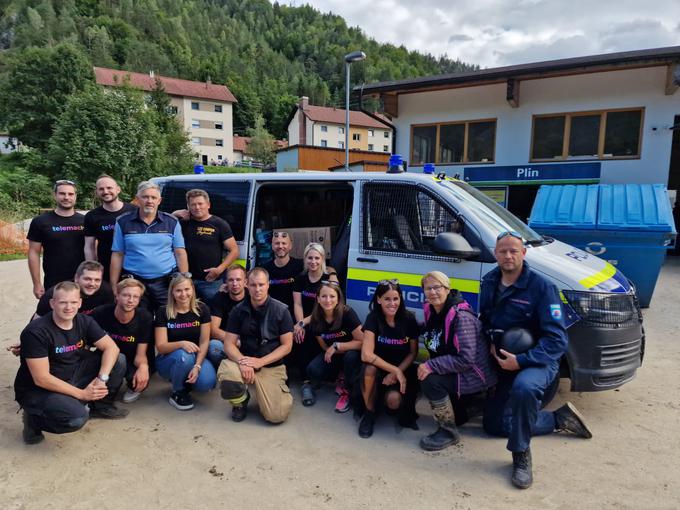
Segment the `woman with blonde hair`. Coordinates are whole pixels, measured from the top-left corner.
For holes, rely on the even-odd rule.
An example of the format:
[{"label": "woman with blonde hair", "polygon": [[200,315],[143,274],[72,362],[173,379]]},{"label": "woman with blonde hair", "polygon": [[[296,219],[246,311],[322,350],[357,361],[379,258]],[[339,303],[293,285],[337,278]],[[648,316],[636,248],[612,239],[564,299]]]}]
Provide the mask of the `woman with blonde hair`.
[{"label": "woman with blonde hair", "polygon": [[495,372],[491,369],[489,347],[481,332],[481,324],[471,307],[461,296],[459,292],[451,289],[449,277],[439,271],[432,271],[422,277],[421,284],[426,300],[424,307],[425,325],[421,336],[430,358],[419,365],[417,373],[423,393],[430,402],[434,418],[438,425],[437,430],[421,439],[420,444],[424,450],[436,451],[458,443],[461,439],[457,427],[469,420],[464,403],[465,396],[483,392],[496,383]]},{"label": "woman with blonde hair", "polygon": [[189,273],[175,273],[172,277],[169,285],[167,305],[160,307],[156,314],[155,325],[155,345],[159,354],[156,358],[156,367],[160,376],[170,381],[172,385],[172,393],[168,402],[179,410],[190,410],[195,406],[189,392],[193,390],[204,392],[211,390],[216,385],[216,368],[223,358],[223,348],[221,342],[210,339],[211,314],[208,306],[196,299],[193,282]]},{"label": "woman with blonde hair", "polygon": [[337,274],[334,269],[326,266],[326,254],[322,244],[311,242],[305,248],[303,255],[304,271],[296,277],[293,289],[294,315],[295,320],[293,349],[290,355],[290,360],[298,369],[303,382],[301,390],[303,405],[310,406],[315,403],[316,397],[307,375],[306,368],[313,358],[321,351],[313,334],[309,333],[309,327],[312,311],[317,300],[317,294],[322,283],[329,282],[338,283]]}]

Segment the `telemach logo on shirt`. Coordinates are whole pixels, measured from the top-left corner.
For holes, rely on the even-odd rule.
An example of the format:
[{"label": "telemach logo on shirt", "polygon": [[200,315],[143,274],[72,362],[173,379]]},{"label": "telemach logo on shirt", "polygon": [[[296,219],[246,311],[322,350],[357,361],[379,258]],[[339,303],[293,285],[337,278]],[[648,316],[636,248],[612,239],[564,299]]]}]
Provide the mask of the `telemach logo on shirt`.
[{"label": "telemach logo on shirt", "polygon": [[118,341],[129,343],[134,343],[136,339],[134,335],[127,336],[114,334],[109,334],[110,337],[115,340]]},{"label": "telemach logo on shirt", "polygon": [[81,338],[77,343],[72,345],[62,346],[55,347],[55,353],[58,354],[63,354],[73,352],[80,349],[84,346],[85,342]]},{"label": "telemach logo on shirt", "polygon": [[334,340],[340,338],[342,338],[346,336],[346,332],[344,331],[339,331],[341,332],[331,333],[327,333],[319,335],[323,340]]},{"label": "telemach logo on shirt", "polygon": [[383,336],[378,336],[377,341],[379,343],[389,345],[401,345],[408,344],[410,340],[408,337],[395,339],[396,338],[391,338]]},{"label": "telemach logo on shirt", "polygon": [[282,279],[270,279],[269,282],[270,285],[278,285],[291,284],[295,282],[295,279],[292,277],[288,278]]},{"label": "telemach logo on shirt", "polygon": [[75,225],[73,226],[53,226],[51,227],[53,232],[78,231],[84,230],[84,226],[80,225]]},{"label": "telemach logo on shirt", "polygon": [[197,327],[201,324],[199,320],[194,321],[182,323],[176,323],[168,322],[167,324],[167,328],[170,329],[181,329],[186,328]]}]

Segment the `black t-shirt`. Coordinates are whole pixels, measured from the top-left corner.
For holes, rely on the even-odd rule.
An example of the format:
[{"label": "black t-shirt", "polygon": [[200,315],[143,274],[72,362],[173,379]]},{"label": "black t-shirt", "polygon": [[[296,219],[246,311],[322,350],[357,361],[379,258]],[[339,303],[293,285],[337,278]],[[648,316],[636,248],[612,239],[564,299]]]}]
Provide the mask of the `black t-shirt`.
[{"label": "black t-shirt", "polygon": [[53,210],[33,218],[27,236],[28,240],[41,243],[43,250],[44,287],[49,288],[60,282],[73,279],[78,266],[84,259],[84,216],[78,212],[71,216],[65,217],[58,215]]},{"label": "black t-shirt", "polygon": [[275,264],[273,259],[263,266],[269,272],[269,295],[273,298],[287,305],[293,317],[293,299],[292,294],[296,278],[304,269],[303,261],[291,257],[288,263],[284,266],[279,268]]},{"label": "black t-shirt", "polygon": [[[220,329],[225,330],[229,314],[236,305],[243,301],[243,299],[237,301],[233,300],[228,292],[218,292],[211,301],[210,306],[211,316],[220,317],[221,321],[219,327]],[[244,294],[244,300],[247,295],[248,294]]]},{"label": "black t-shirt", "polygon": [[[240,350],[245,356],[262,357],[272,352],[281,345],[280,336],[293,331],[293,324],[290,315],[282,307],[280,313],[272,309],[270,318],[272,322],[270,330],[274,333],[271,338],[262,338],[262,327],[268,307],[277,306],[270,297],[261,308],[254,308],[250,302],[244,302],[230,314],[227,322],[226,331],[240,336],[241,343]],[[282,359],[266,366],[273,366],[282,365]],[[246,309],[239,307],[248,307],[251,313],[245,313]],[[247,320],[247,324],[242,323]]]},{"label": "black t-shirt", "polygon": [[78,365],[88,348],[103,338],[106,334],[98,324],[90,317],[80,314],[74,316],[73,327],[69,330],[63,330],[56,325],[53,319],[53,313],[49,314],[32,322],[21,332],[21,364],[15,380],[15,387],[16,399],[19,401],[27,391],[37,388],[26,363],[26,359],[48,358],[50,374],[68,383],[72,379]]},{"label": "black t-shirt", "polygon": [[105,268],[104,274],[108,276],[110,267],[111,255],[111,250],[116,219],[123,214],[134,211],[138,208],[128,203],[124,203],[120,210],[112,212],[108,211],[101,206],[91,210],[84,216],[84,235],[88,237],[95,237],[97,241],[97,259]]},{"label": "black t-shirt", "polygon": [[330,274],[328,273],[323,273],[320,279],[316,282],[312,283],[309,278],[308,272],[305,271],[296,276],[293,291],[301,293],[303,313],[304,318],[311,315],[314,305],[316,302],[317,293],[322,283],[328,283]]},{"label": "black t-shirt", "polygon": [[233,237],[232,231],[228,223],[220,217],[213,215],[203,221],[199,221],[192,218],[180,221],[185,242],[189,265],[189,269],[194,279],[205,280],[205,269],[216,267],[223,262],[224,241]]},{"label": "black t-shirt", "polygon": [[335,342],[348,342],[354,339],[352,333],[357,327],[361,326],[361,322],[354,310],[348,307],[347,311],[343,315],[339,327],[333,328],[332,323],[329,323],[324,320],[322,324],[313,324],[312,327],[315,335],[320,337],[329,346]]},{"label": "black t-shirt", "polygon": [[[78,312],[86,315],[90,315],[94,309],[100,306],[112,303],[114,302],[114,297],[109,283],[103,280],[100,289],[91,295],[87,295],[81,291],[82,304]],[[50,287],[40,299],[35,313],[40,316],[46,315],[52,311],[49,301],[53,297],[54,287]]]},{"label": "black t-shirt", "polygon": [[126,324],[121,323],[115,316],[114,312],[115,308],[115,304],[109,304],[95,308],[91,316],[108,334],[115,342],[118,346],[121,352],[126,357],[128,365],[132,364],[135,358],[138,344],[147,344],[152,342],[153,328],[153,319],[151,313],[144,308],[137,308],[131,321]]},{"label": "black t-shirt", "polygon": [[395,327],[389,327],[380,316],[381,312],[377,311],[371,311],[367,317],[364,326],[364,331],[370,331],[374,333],[375,337],[375,346],[374,353],[385,361],[395,366],[399,365],[410,352],[410,341],[418,342],[419,328],[414,315],[408,311],[404,317],[395,322]]},{"label": "black t-shirt", "polygon": [[155,327],[167,328],[167,332],[168,342],[189,341],[199,345],[200,341],[200,329],[202,324],[210,324],[211,320],[209,307],[203,303],[199,301],[199,315],[196,314],[191,311],[184,313],[178,313],[174,319],[168,319],[165,305],[160,307],[156,313],[155,323]]}]

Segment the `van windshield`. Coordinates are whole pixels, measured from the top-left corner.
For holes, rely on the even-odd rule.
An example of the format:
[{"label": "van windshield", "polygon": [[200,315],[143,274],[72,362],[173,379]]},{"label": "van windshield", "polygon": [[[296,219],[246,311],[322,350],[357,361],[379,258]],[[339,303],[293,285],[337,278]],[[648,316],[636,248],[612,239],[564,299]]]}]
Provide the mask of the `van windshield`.
[{"label": "van windshield", "polygon": [[[486,224],[489,229],[497,234],[507,230],[513,230],[519,232],[528,244],[537,245],[545,243],[541,235],[534,231],[515,216],[479,190],[462,181],[455,181],[447,180],[440,183],[448,189],[467,204],[474,212],[479,220]],[[464,195],[471,195],[475,200],[470,201],[468,196]]]}]

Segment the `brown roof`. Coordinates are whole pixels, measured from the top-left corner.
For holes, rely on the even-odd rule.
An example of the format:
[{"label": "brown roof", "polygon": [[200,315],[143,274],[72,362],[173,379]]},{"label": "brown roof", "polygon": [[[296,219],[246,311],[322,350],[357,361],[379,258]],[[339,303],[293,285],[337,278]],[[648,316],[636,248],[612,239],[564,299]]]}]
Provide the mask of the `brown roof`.
[{"label": "brown roof", "polygon": [[527,76],[548,75],[567,72],[580,73],[587,73],[607,66],[615,68],[636,67],[643,67],[657,64],[662,65],[667,65],[680,59],[680,46],[667,47],[569,58],[501,67],[399,80],[358,85],[353,88],[353,93],[370,94],[392,92],[403,92],[437,87],[442,88],[449,86],[459,86],[463,84],[475,84],[479,82],[487,82],[500,81],[510,78],[522,79]]},{"label": "brown roof", "polygon": [[[162,83],[168,95],[200,98],[233,103],[238,101],[225,85],[221,85],[203,82],[193,81],[156,75]],[[98,67],[94,67],[97,83],[106,86],[120,86],[127,76],[132,86],[149,92],[155,88],[155,78],[147,74]]]},{"label": "brown roof", "polygon": [[[233,136],[233,151],[237,152],[235,151],[246,153],[247,151],[247,145],[250,143],[251,137]],[[288,141],[284,140],[274,140],[276,150],[282,149],[288,147]]]},{"label": "brown roof", "polygon": [[[302,110],[308,118],[315,122],[321,122],[345,125],[345,109],[338,109],[331,107],[309,105]],[[391,124],[386,117],[382,117],[385,123],[379,121],[363,112],[350,110],[350,126],[370,127],[384,129],[390,129]]]}]

